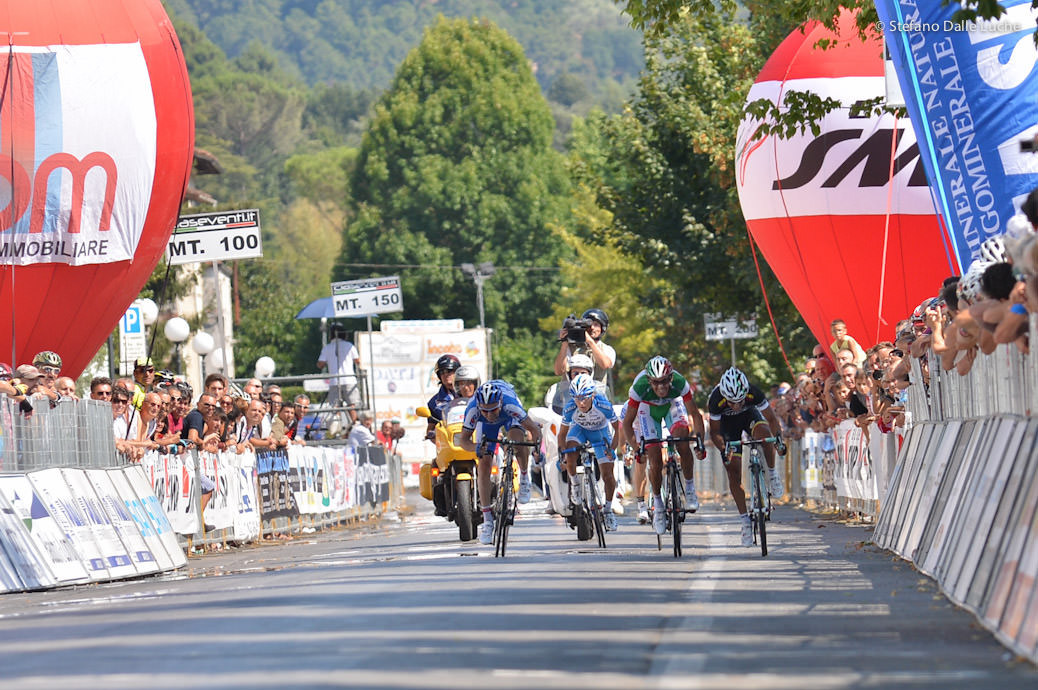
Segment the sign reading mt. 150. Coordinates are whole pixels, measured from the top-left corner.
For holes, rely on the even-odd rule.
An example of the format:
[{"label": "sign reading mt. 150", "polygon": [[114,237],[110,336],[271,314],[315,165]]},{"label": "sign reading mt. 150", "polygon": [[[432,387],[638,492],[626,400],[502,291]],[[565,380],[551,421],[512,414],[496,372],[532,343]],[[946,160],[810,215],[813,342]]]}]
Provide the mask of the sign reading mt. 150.
[{"label": "sign reading mt. 150", "polygon": [[230,260],[261,257],[262,249],[259,213],[258,209],[242,210],[180,216],[174,233],[170,238],[167,250],[168,262],[172,265],[201,262]]},{"label": "sign reading mt. 150", "polygon": [[399,276],[363,279],[351,281],[336,282],[331,285],[334,313],[336,317],[352,317],[403,311],[403,304]]}]

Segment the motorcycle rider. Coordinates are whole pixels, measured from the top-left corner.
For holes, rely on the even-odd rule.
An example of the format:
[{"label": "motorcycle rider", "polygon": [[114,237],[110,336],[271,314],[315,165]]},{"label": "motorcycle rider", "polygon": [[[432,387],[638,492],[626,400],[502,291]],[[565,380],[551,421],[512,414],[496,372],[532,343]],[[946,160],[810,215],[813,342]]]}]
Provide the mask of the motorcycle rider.
[{"label": "motorcycle rider", "polygon": [[435,365],[435,373],[440,385],[436,393],[428,400],[427,405],[431,416],[428,418],[426,440],[435,440],[435,426],[442,418],[442,412],[455,397],[454,385],[455,373],[461,366],[460,360],[455,355],[445,354],[438,359]]},{"label": "motorcycle rider", "polygon": [[[479,540],[484,544],[493,543],[494,519],[492,514],[491,471],[496,442],[502,429],[512,441],[522,441],[525,435],[524,430],[529,432],[534,442],[540,442],[540,429],[528,415],[511,384],[501,380],[491,380],[481,385],[466,409],[464,422],[458,444],[465,450],[479,453],[477,472],[478,492],[483,515],[483,521]],[[529,461],[529,448],[519,447],[516,453],[520,469],[519,489],[517,499],[519,503],[528,503],[531,497],[531,482],[528,471]]]},{"label": "motorcycle rider", "polygon": [[454,390],[456,399],[468,399],[472,397],[480,384],[480,376],[478,370],[474,367],[466,365],[461,367],[455,372],[454,381]]},{"label": "motorcycle rider", "polygon": [[562,423],[558,435],[558,448],[565,448],[566,462],[570,486],[570,500],[575,506],[580,504],[579,489],[576,478],[577,449],[586,442],[590,442],[604,482],[605,498],[603,509],[606,531],[616,531],[618,527],[617,519],[612,510],[612,499],[616,490],[616,479],[613,468],[616,457],[615,452],[618,441],[618,419],[611,403],[597,387],[589,374],[582,373],[574,377],[570,386],[571,397],[564,410]]}]

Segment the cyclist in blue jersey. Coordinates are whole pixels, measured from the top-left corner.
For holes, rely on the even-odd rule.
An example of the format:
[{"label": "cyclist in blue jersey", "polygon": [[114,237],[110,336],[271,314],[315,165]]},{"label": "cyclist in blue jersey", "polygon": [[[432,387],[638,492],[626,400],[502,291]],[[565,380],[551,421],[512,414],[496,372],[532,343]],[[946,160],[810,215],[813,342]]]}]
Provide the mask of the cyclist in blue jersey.
[{"label": "cyclist in blue jersey", "polygon": [[570,498],[573,505],[579,505],[580,501],[576,477],[577,453],[573,451],[588,441],[591,445],[603,479],[606,499],[603,506],[605,529],[614,532],[618,527],[617,519],[612,510],[612,500],[616,490],[616,480],[613,467],[618,439],[618,419],[611,403],[596,387],[596,383],[589,374],[578,374],[570,384],[570,398],[564,409],[562,422],[558,435],[558,447],[569,449],[566,453],[567,470],[570,481]]},{"label": "cyclist in blue jersey", "polygon": [[[528,415],[512,386],[503,380],[491,380],[481,385],[466,409],[459,444],[466,451],[479,453],[477,472],[478,491],[483,515],[480,542],[487,545],[493,542],[494,522],[492,513],[491,471],[496,442],[502,429],[512,441],[523,441],[527,430],[536,444],[540,442],[540,428]],[[531,482],[528,471],[529,459],[529,448],[519,446],[516,453],[520,469],[520,479],[517,499],[519,503],[528,503],[531,497]]]},{"label": "cyclist in blue jersey", "polygon": [[455,373],[461,366],[460,360],[455,355],[445,354],[438,359],[435,366],[435,373],[440,383],[440,387],[427,403],[430,414],[428,419],[426,440],[435,440],[435,426],[442,418],[442,412],[455,397],[454,385]]}]

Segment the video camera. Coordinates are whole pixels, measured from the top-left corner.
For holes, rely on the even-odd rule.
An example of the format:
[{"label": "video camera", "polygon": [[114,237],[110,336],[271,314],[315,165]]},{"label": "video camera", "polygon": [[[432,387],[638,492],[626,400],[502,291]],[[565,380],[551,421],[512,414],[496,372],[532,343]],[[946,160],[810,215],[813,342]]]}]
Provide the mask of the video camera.
[{"label": "video camera", "polygon": [[586,341],[586,333],[591,324],[589,319],[576,318],[575,314],[570,314],[564,321],[561,328],[566,331],[565,339],[568,343],[576,345],[584,344]]}]

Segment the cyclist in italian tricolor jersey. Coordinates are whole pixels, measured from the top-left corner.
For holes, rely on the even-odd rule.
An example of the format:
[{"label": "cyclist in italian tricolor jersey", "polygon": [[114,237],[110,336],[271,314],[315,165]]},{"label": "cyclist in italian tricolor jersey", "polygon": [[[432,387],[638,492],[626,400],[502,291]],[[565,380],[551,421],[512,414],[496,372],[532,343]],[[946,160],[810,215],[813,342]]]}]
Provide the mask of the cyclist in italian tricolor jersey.
[{"label": "cyclist in italian tricolor jersey", "polygon": [[[662,440],[662,422],[669,412],[672,416],[671,437],[689,436],[689,420],[695,432],[703,439],[704,433],[703,417],[692,398],[691,387],[685,377],[675,372],[669,360],[661,356],[654,356],[646,365],[645,369],[637,375],[629,391],[628,408],[623,420],[625,436],[630,439],[637,436],[646,441]],[[661,495],[662,475],[662,445],[654,444],[646,448],[654,512],[653,525],[658,535],[666,532],[666,517]],[[686,441],[677,444],[685,486],[688,511],[698,510],[699,502],[693,478],[693,464],[690,443]],[[670,403],[679,398],[684,405],[674,406]],[[700,449],[699,459],[706,458],[705,449]]]}]

